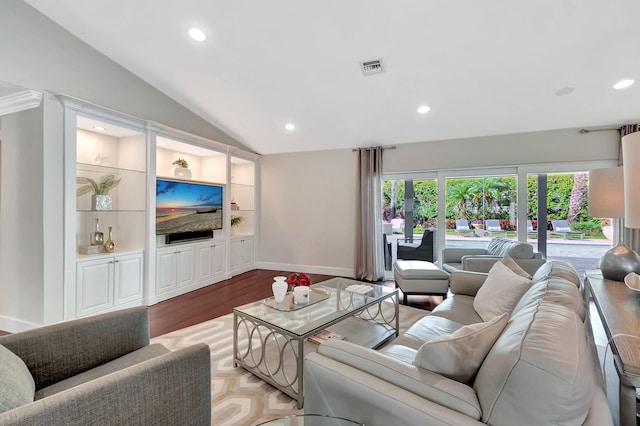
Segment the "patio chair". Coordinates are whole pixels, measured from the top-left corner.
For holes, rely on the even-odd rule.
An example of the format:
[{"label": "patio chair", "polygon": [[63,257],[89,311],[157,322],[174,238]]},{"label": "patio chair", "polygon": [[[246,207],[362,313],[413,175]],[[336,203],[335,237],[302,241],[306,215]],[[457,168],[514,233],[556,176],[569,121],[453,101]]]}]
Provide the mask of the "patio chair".
[{"label": "patio chair", "polygon": [[489,234],[492,238],[494,234],[501,234],[505,236],[507,235],[507,231],[501,228],[500,221],[501,220],[493,219],[489,219],[485,220],[485,234]]},{"label": "patio chair", "polygon": [[531,220],[527,220],[527,235],[528,237],[537,238],[537,230],[534,230],[533,227],[532,222]]},{"label": "patio chair", "polygon": [[550,231],[550,235],[556,234],[558,235],[562,235],[563,239],[566,239],[567,236],[579,236],[582,240],[584,237],[584,233],[579,231],[575,231],[571,230],[570,226],[566,220],[552,220],[552,226],[553,230]]},{"label": "patio chair", "polygon": [[468,220],[456,220],[456,225],[455,232],[457,235],[462,234],[470,234],[472,237],[475,233],[474,230],[469,227]]},{"label": "patio chair", "polygon": [[433,262],[435,258],[434,244],[435,236],[435,230],[426,230],[422,237],[419,245],[417,245],[418,240],[414,238],[398,239],[397,252],[397,259],[402,260],[419,260]]}]

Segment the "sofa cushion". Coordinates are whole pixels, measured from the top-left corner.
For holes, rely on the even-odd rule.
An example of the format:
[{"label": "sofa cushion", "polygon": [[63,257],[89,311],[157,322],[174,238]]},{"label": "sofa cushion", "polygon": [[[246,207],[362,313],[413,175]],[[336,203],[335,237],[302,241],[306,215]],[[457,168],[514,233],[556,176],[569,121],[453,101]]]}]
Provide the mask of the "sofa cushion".
[{"label": "sofa cushion", "polygon": [[484,321],[488,321],[495,317],[505,313],[511,313],[523,294],[527,291],[531,284],[531,280],[517,274],[500,261],[494,264],[489,273],[484,283],[478,291],[473,303],[473,307],[478,314]]},{"label": "sofa cushion", "polygon": [[516,418],[519,425],[583,424],[591,405],[595,389],[597,365],[594,363],[584,324],[574,312],[566,307],[555,303],[541,301],[535,305],[527,307],[512,315],[508,324],[487,355],[478,372],[473,386],[477,393],[482,409],[484,423],[495,425],[510,425]]},{"label": "sofa cushion", "polygon": [[532,276],[517,263],[515,262],[511,256],[507,255],[505,255],[501,260],[503,264],[513,271],[515,274],[519,275],[528,279],[532,279]]},{"label": "sofa cushion", "polygon": [[468,384],[472,382],[486,355],[502,332],[508,321],[508,314],[505,313],[486,322],[463,326],[453,333],[440,336],[423,344],[416,353],[414,364],[418,366],[460,382]]},{"label": "sofa cushion", "polygon": [[561,261],[555,261],[551,262],[547,262],[539,268],[533,276],[532,280],[535,282],[540,280],[544,280],[550,277],[555,277],[564,279],[576,285],[577,289],[581,287],[581,281],[574,267],[567,262]]},{"label": "sofa cushion", "polygon": [[77,386],[82,384],[121,370],[162,355],[171,352],[171,351],[161,344],[151,344],[129,353],[114,360],[61,381],[37,391],[34,398],[38,400]]},{"label": "sofa cushion", "polygon": [[35,387],[34,380],[25,363],[16,355],[0,344],[0,414],[34,401]]},{"label": "sofa cushion", "polygon": [[417,350],[426,342],[437,338],[443,335],[448,335],[463,327],[463,324],[441,317],[431,315],[427,315],[415,323],[410,327],[401,335],[395,339],[389,344],[379,351],[413,365]]},{"label": "sofa cushion", "polygon": [[461,294],[455,294],[455,295],[446,299],[435,308],[429,316],[431,317],[436,316],[446,318],[452,321],[465,325],[482,322],[482,318],[478,315],[473,306],[474,301],[474,297],[472,296]]},{"label": "sofa cushion", "polygon": [[531,288],[523,295],[514,308],[513,313],[514,314],[527,306],[535,305],[540,300],[557,303],[567,307],[573,311],[584,321],[586,317],[586,310],[585,303],[579,289],[573,283],[561,278],[553,277],[548,277],[547,279],[532,283]]},{"label": "sofa cushion", "polygon": [[529,259],[534,257],[533,245],[525,242],[521,242],[504,237],[496,237],[491,239],[487,247],[487,254],[503,257],[508,254],[513,258],[525,258]]}]

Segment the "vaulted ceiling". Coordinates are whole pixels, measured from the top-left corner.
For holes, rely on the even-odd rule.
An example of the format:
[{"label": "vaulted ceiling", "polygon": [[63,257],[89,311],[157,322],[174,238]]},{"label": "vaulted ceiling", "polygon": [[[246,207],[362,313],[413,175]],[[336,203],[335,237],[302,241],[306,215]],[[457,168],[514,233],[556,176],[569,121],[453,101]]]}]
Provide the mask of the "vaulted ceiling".
[{"label": "vaulted ceiling", "polygon": [[[180,1],[158,0],[25,0],[79,38],[260,154],[394,144],[565,128],[606,126],[640,122],[640,3],[636,0],[541,0],[535,1],[481,0],[442,1],[438,0],[184,0]],[[382,59],[383,72],[365,76],[359,62]],[[186,34],[191,27],[201,28],[207,38],[200,43],[193,40]],[[612,88],[621,79],[633,79],[637,83],[621,91]],[[430,109],[426,114],[417,113],[417,107],[427,105]],[[286,130],[285,124],[294,124],[295,130]]]}]

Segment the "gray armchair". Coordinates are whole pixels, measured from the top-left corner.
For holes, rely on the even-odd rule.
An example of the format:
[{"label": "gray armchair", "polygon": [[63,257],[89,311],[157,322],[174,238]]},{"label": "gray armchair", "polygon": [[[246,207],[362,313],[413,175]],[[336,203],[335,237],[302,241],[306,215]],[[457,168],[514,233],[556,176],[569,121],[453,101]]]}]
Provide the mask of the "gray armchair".
[{"label": "gray armchair", "polygon": [[450,273],[462,270],[487,273],[496,262],[508,255],[526,271],[532,275],[547,261],[541,252],[535,252],[532,245],[528,243],[516,241],[505,237],[493,237],[486,248],[445,248],[442,252],[442,269]]},{"label": "gray armchair", "polygon": [[[0,425],[51,425],[165,424],[211,425],[211,372],[209,347],[203,343],[173,352],[158,343],[150,346],[147,307],[137,307],[39,328],[21,333],[0,337],[0,344],[11,352],[0,356],[17,355],[26,365],[35,386],[34,400],[0,414]],[[12,373],[0,367],[0,375]]]}]

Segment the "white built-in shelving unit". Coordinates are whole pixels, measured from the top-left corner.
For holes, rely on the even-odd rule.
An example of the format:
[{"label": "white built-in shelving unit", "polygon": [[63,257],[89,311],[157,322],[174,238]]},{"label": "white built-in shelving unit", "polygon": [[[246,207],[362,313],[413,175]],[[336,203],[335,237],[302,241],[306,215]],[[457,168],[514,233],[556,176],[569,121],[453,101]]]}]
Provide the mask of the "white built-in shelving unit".
[{"label": "white built-in shelving unit", "polygon": [[[65,171],[65,259],[64,316],[69,319],[136,305],[152,304],[226,279],[254,268],[257,231],[257,196],[258,156],[220,143],[176,130],[157,123],[145,121],[64,96],[59,96],[64,108]],[[223,228],[213,231],[213,238],[167,244],[163,236],[155,233],[155,177],[174,178],[173,164],[178,158],[188,161],[192,181],[217,184],[223,186]],[[92,210],[91,194],[76,196],[78,176],[97,180],[106,175],[112,175],[121,182],[109,192],[112,198],[112,209],[103,211]],[[106,240],[110,226],[116,246],[115,252],[86,254],[97,220]],[[231,215],[243,217],[238,227],[231,228]]]}]

